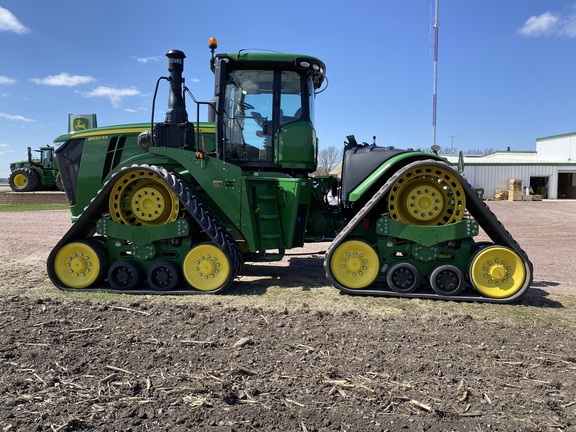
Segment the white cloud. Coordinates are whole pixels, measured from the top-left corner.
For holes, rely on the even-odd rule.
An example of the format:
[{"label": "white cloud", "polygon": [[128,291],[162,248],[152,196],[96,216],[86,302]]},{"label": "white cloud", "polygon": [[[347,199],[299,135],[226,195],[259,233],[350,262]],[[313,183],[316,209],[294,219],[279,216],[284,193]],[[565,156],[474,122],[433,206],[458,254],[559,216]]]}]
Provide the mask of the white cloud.
[{"label": "white cloud", "polygon": [[11,147],[7,144],[2,143],[1,145],[0,143],[0,156],[5,156],[14,153],[14,150],[7,150],[8,147]]},{"label": "white cloud", "polygon": [[0,85],[5,85],[12,84],[16,83],[16,80],[12,78],[5,76],[1,76],[0,74]]},{"label": "white cloud", "polygon": [[134,113],[145,112],[148,110],[145,108],[141,107],[136,109],[130,108],[126,108],[124,111],[128,113]]},{"label": "white cloud", "polygon": [[30,122],[34,121],[34,120],[18,115],[13,115],[0,112],[0,118],[4,118],[10,120],[21,121],[26,122]]},{"label": "white cloud", "polygon": [[72,87],[83,84],[89,83],[95,81],[94,77],[88,76],[71,75],[64,72],[57,75],[50,75],[44,78],[33,78],[31,81],[39,85],[60,86],[65,86]]},{"label": "white cloud", "polygon": [[574,14],[569,16],[564,20],[564,24],[563,28],[565,36],[569,37],[570,38],[576,38],[576,14]]},{"label": "white cloud", "polygon": [[0,150],[0,156],[4,156],[14,153],[14,151],[12,150]]},{"label": "white cloud", "polygon": [[127,88],[115,88],[100,86],[88,92],[82,92],[81,94],[86,97],[103,97],[109,99],[113,107],[118,107],[121,103],[123,98],[129,96],[137,96],[141,94],[141,93],[138,89],[133,87]]},{"label": "white cloud", "polygon": [[0,6],[0,31],[13,32],[19,34],[25,34],[31,32],[27,27],[20,23],[18,19],[8,10]]},{"label": "white cloud", "polygon": [[576,38],[576,13],[568,14],[561,14],[547,11],[538,16],[530,16],[522,27],[517,30],[518,34],[525,37],[555,36],[572,38]]},{"label": "white cloud", "polygon": [[152,56],[154,57],[132,57],[135,59],[140,63],[145,64],[152,62],[158,62],[160,61],[162,57],[156,56]]},{"label": "white cloud", "polygon": [[538,16],[531,16],[518,31],[519,34],[526,37],[535,37],[543,35],[549,35],[558,31],[558,23],[560,19],[558,15],[550,12],[546,12]]}]

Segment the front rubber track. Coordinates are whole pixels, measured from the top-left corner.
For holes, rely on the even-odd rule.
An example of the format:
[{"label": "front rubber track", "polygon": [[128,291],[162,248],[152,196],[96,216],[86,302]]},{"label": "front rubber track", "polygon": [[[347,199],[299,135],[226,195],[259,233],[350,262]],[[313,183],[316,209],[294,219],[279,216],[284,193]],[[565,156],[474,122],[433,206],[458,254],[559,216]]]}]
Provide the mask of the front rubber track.
[{"label": "front rubber track", "polygon": [[[344,293],[358,295],[373,295],[414,298],[440,299],[456,301],[472,301],[496,303],[510,303],[516,301],[523,296],[532,283],[533,275],[533,266],[527,255],[486,204],[477,194],[467,181],[456,171],[446,164],[440,161],[428,159],[410,163],[394,174],[350,221],[331,243],[325,255],[324,266],[326,276],[334,286]],[[405,172],[421,166],[432,166],[430,165],[452,170],[452,174],[461,184],[464,190],[466,199],[466,209],[495,244],[508,247],[520,256],[524,264],[526,272],[526,279],[522,287],[512,296],[501,299],[485,297],[475,291],[469,294],[465,290],[461,295],[449,296],[443,296],[431,291],[407,293],[398,293],[391,290],[378,287],[376,283],[370,289],[352,289],[342,285],[335,279],[331,272],[329,263],[333,252],[351,234],[354,229],[363,219],[381,200],[385,199],[393,185]]]},{"label": "front rubber track", "polygon": [[[111,177],[104,185],[77,220],[54,247],[49,255],[47,262],[47,272],[53,284],[63,291],[103,291],[116,293],[145,294],[215,294],[224,291],[233,281],[241,265],[241,255],[237,244],[232,237],[209,210],[205,206],[179,174],[167,170],[161,167],[150,165],[135,165],[122,169]],[[66,244],[78,240],[91,237],[96,229],[96,222],[109,211],[108,206],[109,195],[118,179],[129,172],[139,170],[146,170],[154,173],[168,186],[210,239],[224,252],[231,261],[230,266],[232,274],[228,283],[216,290],[207,292],[190,288],[183,280],[178,288],[170,291],[155,291],[148,289],[116,290],[101,281],[101,286],[78,289],[69,287],[63,284],[56,275],[54,269],[54,263],[57,251]]]}]

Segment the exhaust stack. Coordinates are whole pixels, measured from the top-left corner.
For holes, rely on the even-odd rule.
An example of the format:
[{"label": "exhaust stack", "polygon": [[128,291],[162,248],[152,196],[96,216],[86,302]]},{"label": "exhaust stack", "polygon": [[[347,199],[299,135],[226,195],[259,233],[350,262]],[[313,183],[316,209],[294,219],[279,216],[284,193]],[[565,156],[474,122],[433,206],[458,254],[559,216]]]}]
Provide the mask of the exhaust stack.
[{"label": "exhaust stack", "polygon": [[179,50],[170,50],[166,55],[168,58],[168,66],[169,76],[167,79],[170,84],[168,106],[164,122],[156,124],[153,129],[141,133],[138,137],[138,143],[143,150],[148,151],[149,146],[177,148],[191,150],[194,148],[194,129],[193,124],[188,122],[188,116],[183,95],[184,81],[182,74],[184,67],[184,62],[185,54]]},{"label": "exhaust stack", "polygon": [[166,113],[165,122],[168,123],[184,123],[188,121],[188,117],[182,92],[184,80],[182,77],[182,73],[184,68],[184,62],[185,54],[179,50],[170,50],[166,55],[168,58],[168,65],[170,88],[168,106]]}]

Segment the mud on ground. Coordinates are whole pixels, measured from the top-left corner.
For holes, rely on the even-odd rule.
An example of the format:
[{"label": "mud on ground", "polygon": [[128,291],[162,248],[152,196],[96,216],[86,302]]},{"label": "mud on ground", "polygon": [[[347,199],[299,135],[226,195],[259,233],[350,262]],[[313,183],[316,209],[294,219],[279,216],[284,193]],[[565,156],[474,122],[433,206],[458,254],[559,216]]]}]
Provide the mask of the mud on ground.
[{"label": "mud on ground", "polygon": [[18,213],[0,213],[0,332],[0,430],[5,431],[254,431],[399,431],[576,431],[576,366],[574,254],[576,202],[545,201],[541,202],[494,202],[489,205],[530,256],[535,266],[534,285],[518,305],[501,305],[347,296],[326,285],[322,268],[322,243],[291,252],[311,255],[290,255],[279,263],[248,264],[228,294],[216,296],[161,297],[59,292],[46,280],[45,261],[51,248],[68,228],[69,213],[61,211]]}]

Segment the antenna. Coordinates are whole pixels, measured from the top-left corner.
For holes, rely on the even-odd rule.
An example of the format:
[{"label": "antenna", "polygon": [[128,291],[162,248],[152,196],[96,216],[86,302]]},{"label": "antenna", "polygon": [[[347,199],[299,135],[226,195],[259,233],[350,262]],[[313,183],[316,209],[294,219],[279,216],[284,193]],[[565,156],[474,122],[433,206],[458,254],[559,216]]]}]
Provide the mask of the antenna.
[{"label": "antenna", "polygon": [[434,33],[434,64],[433,87],[433,113],[432,118],[433,140],[432,145],[435,146],[436,144],[436,123],[437,101],[437,86],[438,64],[438,39],[439,17],[439,0],[436,0],[435,14]]}]

